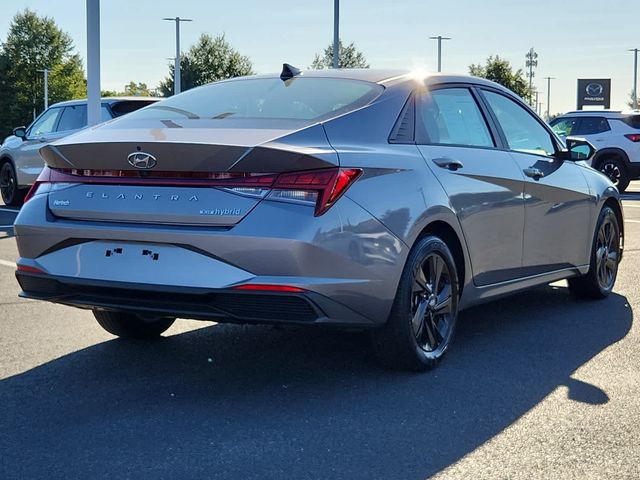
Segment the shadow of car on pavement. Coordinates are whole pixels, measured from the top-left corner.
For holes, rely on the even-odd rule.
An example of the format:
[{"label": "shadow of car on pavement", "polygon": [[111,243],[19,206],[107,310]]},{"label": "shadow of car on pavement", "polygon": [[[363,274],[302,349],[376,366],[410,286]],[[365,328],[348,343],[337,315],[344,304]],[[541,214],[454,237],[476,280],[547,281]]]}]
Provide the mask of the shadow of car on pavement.
[{"label": "shadow of car on pavement", "polygon": [[504,430],[558,387],[567,385],[571,399],[596,405],[609,401],[606,391],[571,378],[572,372],[630,332],[633,314],[624,297],[614,294],[606,301],[584,302],[571,299],[566,288],[543,287],[463,312],[452,350],[438,369],[426,374],[408,374],[383,370],[371,359],[366,335],[313,329],[279,330],[270,327],[218,325],[171,336],[150,344],[119,340],[108,341],[70,354],[0,382],[2,458],[0,473],[1,478],[267,478],[422,479],[442,470]]}]

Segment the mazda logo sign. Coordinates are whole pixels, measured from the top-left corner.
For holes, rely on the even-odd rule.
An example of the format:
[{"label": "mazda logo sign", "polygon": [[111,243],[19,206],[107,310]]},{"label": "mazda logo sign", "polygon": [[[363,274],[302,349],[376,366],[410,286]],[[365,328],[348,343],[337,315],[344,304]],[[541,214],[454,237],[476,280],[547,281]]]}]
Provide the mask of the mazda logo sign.
[{"label": "mazda logo sign", "polygon": [[604,90],[604,88],[601,84],[597,83],[591,83],[586,86],[586,94],[592,97],[596,97],[601,96]]},{"label": "mazda logo sign", "polygon": [[151,154],[138,151],[140,152],[134,152],[128,155],[127,159],[129,164],[134,167],[140,169],[152,169],[157,165],[157,161],[155,157]]}]

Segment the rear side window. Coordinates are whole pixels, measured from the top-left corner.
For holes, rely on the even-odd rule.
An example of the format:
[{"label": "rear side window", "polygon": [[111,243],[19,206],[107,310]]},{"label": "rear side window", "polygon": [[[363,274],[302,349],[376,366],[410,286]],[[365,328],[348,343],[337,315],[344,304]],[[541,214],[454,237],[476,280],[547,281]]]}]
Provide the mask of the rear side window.
[{"label": "rear side window", "polygon": [[420,103],[418,115],[422,121],[429,143],[436,144],[473,146],[484,147],[495,147],[494,143],[484,118],[474,98],[469,90],[465,88],[443,88],[424,93]]},{"label": "rear side window", "polygon": [[581,117],[579,125],[577,130],[575,133],[579,135],[587,135],[600,133],[605,132],[610,130],[610,127],[605,117]]},{"label": "rear side window", "polygon": [[156,102],[151,100],[147,101],[139,100],[141,101],[121,101],[111,104],[111,108],[115,117],[118,117],[132,112],[142,108]]},{"label": "rear side window", "polygon": [[550,125],[552,129],[557,135],[565,137],[576,133],[576,129],[578,121],[574,116],[570,118],[556,119]]},{"label": "rear side window", "polygon": [[248,78],[215,83],[192,89],[163,101],[131,114],[131,118],[160,119],[219,119],[274,119],[315,121],[347,112],[363,106],[370,102],[384,90],[383,86],[373,83],[348,79],[326,78],[307,78],[303,76],[284,81],[278,78]]},{"label": "rear side window", "polygon": [[625,123],[633,128],[638,129],[640,129],[640,115],[630,115],[628,116],[624,116],[624,117],[620,119]]},{"label": "rear side window", "polygon": [[86,105],[74,105],[65,107],[62,113],[57,129],[57,131],[66,131],[80,129],[87,125],[87,109]]}]

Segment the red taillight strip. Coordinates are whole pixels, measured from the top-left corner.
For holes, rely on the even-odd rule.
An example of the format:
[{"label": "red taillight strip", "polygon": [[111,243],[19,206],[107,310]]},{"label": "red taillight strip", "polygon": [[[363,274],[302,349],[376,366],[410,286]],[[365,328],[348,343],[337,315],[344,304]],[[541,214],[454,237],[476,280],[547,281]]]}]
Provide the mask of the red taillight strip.
[{"label": "red taillight strip", "polygon": [[46,274],[46,272],[38,268],[30,266],[18,264],[17,266],[17,270],[21,272],[31,273],[42,274]]},{"label": "red taillight strip", "polygon": [[635,143],[636,142],[640,142],[640,134],[625,134],[624,136],[628,139]]},{"label": "red taillight strip", "polygon": [[258,284],[244,284],[233,287],[231,287],[235,290],[248,291],[264,291],[281,292],[298,293],[302,293],[306,291],[301,288],[292,286],[284,285]]}]

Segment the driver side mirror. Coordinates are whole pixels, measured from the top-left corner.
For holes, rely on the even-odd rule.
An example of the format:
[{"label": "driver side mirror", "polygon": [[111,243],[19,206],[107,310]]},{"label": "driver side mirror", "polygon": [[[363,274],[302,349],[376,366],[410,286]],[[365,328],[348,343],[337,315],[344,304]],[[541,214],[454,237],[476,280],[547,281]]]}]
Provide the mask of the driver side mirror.
[{"label": "driver side mirror", "polygon": [[569,136],[565,141],[567,149],[564,153],[564,158],[568,160],[577,161],[588,160],[592,158],[596,151],[595,147],[584,138],[573,137]]},{"label": "driver side mirror", "polygon": [[26,137],[26,127],[22,126],[20,127],[18,127],[14,128],[12,132],[14,136],[15,136],[22,139],[23,141]]}]

